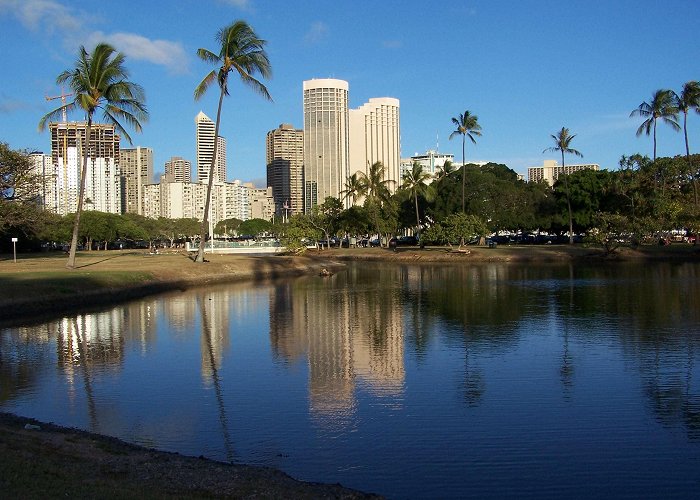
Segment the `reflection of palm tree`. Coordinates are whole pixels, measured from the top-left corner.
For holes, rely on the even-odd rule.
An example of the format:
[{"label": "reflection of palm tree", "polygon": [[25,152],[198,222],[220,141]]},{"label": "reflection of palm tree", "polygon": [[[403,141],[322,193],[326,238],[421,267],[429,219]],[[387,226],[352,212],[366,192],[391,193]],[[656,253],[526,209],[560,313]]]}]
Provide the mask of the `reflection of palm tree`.
[{"label": "reflection of palm tree", "polygon": [[206,357],[211,370],[211,375],[215,390],[216,397],[219,410],[219,419],[222,426],[222,431],[227,460],[230,462],[233,461],[233,448],[231,442],[223,397],[218,371],[217,362],[214,353],[212,338],[211,326],[203,298],[200,296],[198,299],[202,324],[202,335],[206,345],[206,352],[202,354]]},{"label": "reflection of palm tree", "polygon": [[476,366],[470,366],[469,357],[469,339],[465,337],[465,368],[464,391],[465,398],[469,406],[478,406],[480,403],[485,390],[485,382],[482,374]]}]

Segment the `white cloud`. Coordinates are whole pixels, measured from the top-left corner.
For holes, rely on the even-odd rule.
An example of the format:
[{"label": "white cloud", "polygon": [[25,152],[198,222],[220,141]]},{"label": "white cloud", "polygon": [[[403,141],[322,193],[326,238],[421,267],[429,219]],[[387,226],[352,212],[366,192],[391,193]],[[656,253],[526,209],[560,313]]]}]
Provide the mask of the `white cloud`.
[{"label": "white cloud", "polygon": [[52,33],[56,31],[68,32],[73,31],[80,30],[84,24],[86,16],[78,13],[74,13],[73,10],[63,5],[51,0],[0,0],[0,13],[9,13],[19,20],[22,25],[33,31],[42,31]]},{"label": "white cloud", "polygon": [[108,43],[130,58],[164,66],[176,73],[183,73],[187,71],[187,63],[188,59],[181,43],[164,40],[152,40],[138,34],[121,32],[110,34],[105,34],[101,32],[94,32],[89,35],[89,46],[102,42]]},{"label": "white cloud", "polygon": [[[8,14],[13,16],[26,28],[33,31],[63,37],[63,44],[72,54],[76,49],[78,44],[82,42],[89,52],[94,44],[105,41],[131,58],[167,67],[171,71],[175,73],[187,72],[188,59],[181,43],[167,40],[153,40],[138,34],[121,32],[109,34],[98,31],[90,31],[93,20],[86,12],[73,9],[52,0],[0,0],[0,14]],[[235,0],[239,3],[248,5],[248,0]]]},{"label": "white cloud", "polygon": [[327,25],[321,21],[315,21],[311,26],[304,37],[304,41],[308,44],[314,44],[318,43],[327,37],[329,30]]},{"label": "white cloud", "polygon": [[222,2],[233,6],[245,11],[252,11],[252,4],[250,0],[219,0]]}]

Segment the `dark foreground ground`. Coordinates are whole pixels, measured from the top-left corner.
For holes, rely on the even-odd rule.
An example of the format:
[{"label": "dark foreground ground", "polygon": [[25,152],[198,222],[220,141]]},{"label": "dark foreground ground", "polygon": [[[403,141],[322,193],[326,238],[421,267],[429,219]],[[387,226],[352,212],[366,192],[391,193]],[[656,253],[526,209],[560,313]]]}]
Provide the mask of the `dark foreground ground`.
[{"label": "dark foreground ground", "polygon": [[301,482],[275,469],[221,463],[202,458],[189,457],[133,446],[117,439],[64,428],[0,412],[0,498],[16,499],[45,498],[237,498],[359,499],[380,497],[351,490],[341,486]]}]

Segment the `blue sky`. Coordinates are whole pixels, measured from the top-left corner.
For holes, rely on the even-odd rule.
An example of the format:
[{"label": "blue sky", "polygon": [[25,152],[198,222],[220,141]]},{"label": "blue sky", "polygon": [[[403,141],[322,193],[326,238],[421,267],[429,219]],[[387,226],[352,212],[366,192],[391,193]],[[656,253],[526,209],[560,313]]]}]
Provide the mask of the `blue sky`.
[{"label": "blue sky", "polygon": [[[652,138],[634,136],[641,119],[628,117],[631,111],[660,87],[679,91],[684,82],[700,78],[699,1],[685,0],[460,1],[390,0],[382,1],[196,0],[95,2],[79,0],[0,0],[0,54],[4,65],[0,77],[0,140],[15,148],[50,151],[49,134],[36,131],[40,117],[61,103],[44,97],[61,93],[54,80],[60,72],[73,66],[80,44],[90,49],[103,40],[125,53],[132,80],[144,86],[151,118],[141,134],[132,133],[133,145],[153,147],[157,172],[171,155],[195,160],[194,117],[200,110],[215,118],[217,88],[195,103],[192,90],[211,68],[195,57],[200,46],[218,52],[214,36],[219,28],[238,19],[246,20],[267,43],[274,76],[265,82],[275,102],[270,103],[236,81],[224,105],[221,132],[228,142],[228,178],[263,183],[265,178],[265,133],[285,122],[302,128],[302,81],[313,78],[337,78],[349,81],[351,107],[358,107],[372,97],[395,97],[401,101],[402,157],[437,148],[461,161],[461,140],[447,140],[452,128],[451,118],[466,110],[477,115],[484,132],[475,145],[467,145],[467,160],[502,162],[520,173],[554,155],[541,153],[552,144],[550,136],[564,126],[577,136],[571,144],[585,155],[582,161],[598,163],[602,168],[615,169],[622,154],[652,154]],[[683,154],[683,135],[661,124],[658,131],[658,156]],[[700,115],[689,116],[690,145],[700,151]]]}]

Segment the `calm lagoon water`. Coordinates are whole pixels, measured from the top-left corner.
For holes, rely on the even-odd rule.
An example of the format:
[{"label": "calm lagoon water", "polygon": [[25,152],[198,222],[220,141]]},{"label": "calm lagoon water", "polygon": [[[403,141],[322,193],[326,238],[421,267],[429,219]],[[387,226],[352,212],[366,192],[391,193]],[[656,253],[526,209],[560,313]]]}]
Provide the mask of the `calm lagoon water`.
[{"label": "calm lagoon water", "polygon": [[153,297],[100,312],[62,318],[44,323],[0,330],[0,410],[109,435],[147,446],[215,459],[277,467],[299,479],[342,484],[394,498],[537,497],[696,498],[700,489],[700,264],[536,265],[380,265],[361,263],[326,279],[314,276],[271,283],[221,286]]}]

